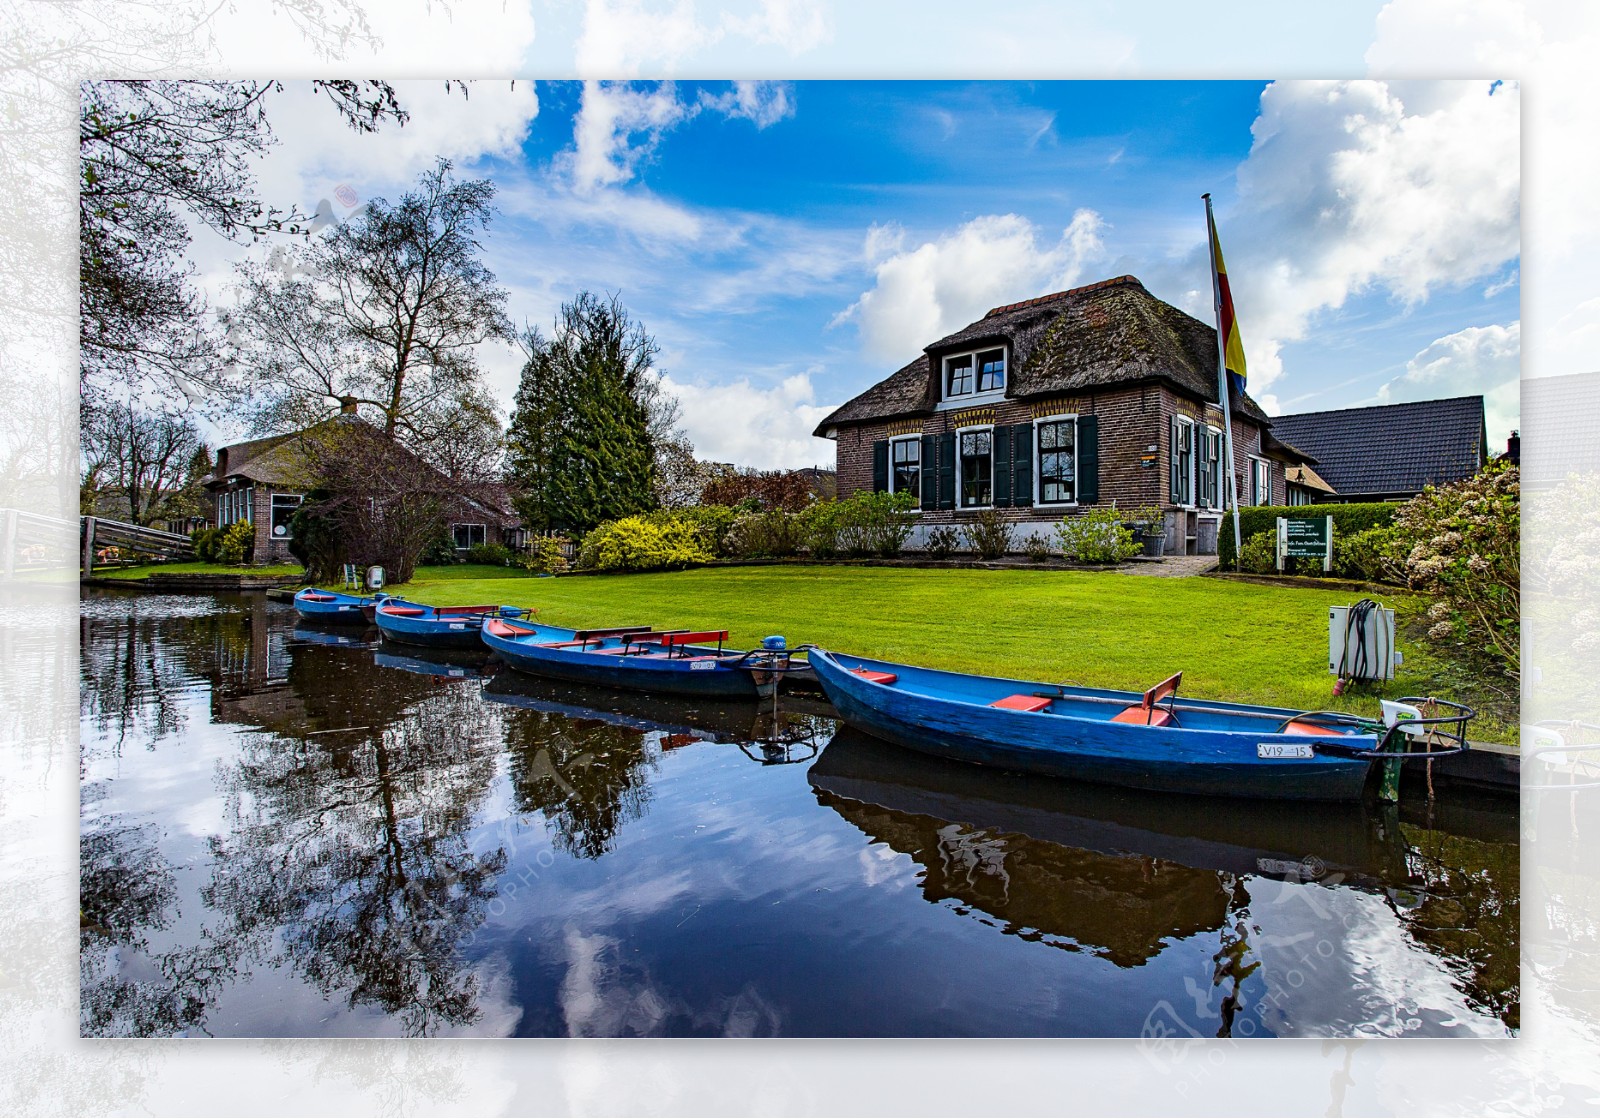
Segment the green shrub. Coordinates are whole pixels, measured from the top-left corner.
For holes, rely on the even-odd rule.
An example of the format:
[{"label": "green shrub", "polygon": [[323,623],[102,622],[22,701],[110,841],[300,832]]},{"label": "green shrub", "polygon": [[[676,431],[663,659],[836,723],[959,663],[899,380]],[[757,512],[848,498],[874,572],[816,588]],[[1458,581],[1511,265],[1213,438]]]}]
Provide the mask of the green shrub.
[{"label": "green shrub", "polygon": [[1257,574],[1276,573],[1276,532],[1264,531],[1253,534],[1246,538],[1246,543],[1239,560],[1239,570]]},{"label": "green shrub", "polygon": [[440,566],[459,563],[459,555],[456,550],[453,536],[448,532],[433,539],[422,552],[418,560],[419,565]]},{"label": "green shrub", "polygon": [[531,539],[528,548],[519,561],[524,568],[534,572],[552,574],[566,569],[569,565],[566,556],[566,548],[569,543],[564,537],[539,536]]},{"label": "green shrub", "polygon": [[841,543],[847,552],[854,555],[874,554],[886,558],[897,557],[915,527],[918,502],[912,494],[904,492],[879,492],[859,491],[839,503]]},{"label": "green shrub", "polygon": [[966,528],[967,536],[973,549],[981,559],[988,560],[999,559],[1010,550],[1014,533],[1014,525],[1007,519],[1002,511],[995,509],[987,509],[978,512]]},{"label": "green shrub", "polygon": [[[1336,546],[1339,536],[1356,534],[1375,527],[1388,527],[1400,505],[1391,501],[1347,504],[1321,504],[1313,506],[1261,506],[1241,508],[1239,514],[1241,535],[1247,541],[1258,532],[1275,531],[1278,517],[1333,517]],[[1219,559],[1223,567],[1233,567],[1235,549],[1231,516],[1224,516],[1219,533]],[[1319,563],[1315,571],[1322,572]]]},{"label": "green shrub", "polygon": [[465,562],[493,566],[508,566],[512,559],[512,551],[501,543],[485,543],[468,548],[465,555]]},{"label": "green shrub", "polygon": [[733,508],[721,505],[699,505],[680,508],[659,510],[639,515],[639,519],[656,526],[688,526],[699,538],[703,546],[713,557],[728,555],[728,535],[740,514]]},{"label": "green shrub", "polygon": [[1051,552],[1049,538],[1036,532],[1031,534],[1022,541],[1022,550],[1029,560],[1036,563],[1043,563],[1049,559]]},{"label": "green shrub", "polygon": [[933,559],[946,559],[960,549],[963,539],[963,534],[960,528],[952,525],[940,525],[929,530],[926,537],[926,551]]},{"label": "green shrub", "polygon": [[813,504],[800,514],[800,529],[803,545],[812,557],[818,559],[833,558],[840,554],[840,502],[833,500],[823,500]]},{"label": "green shrub", "polygon": [[219,548],[222,532],[220,528],[206,527],[197,529],[191,533],[191,541],[197,560],[206,563],[219,563]]},{"label": "green shrub", "polygon": [[254,527],[251,523],[239,521],[221,530],[215,548],[216,558],[215,562],[232,566],[242,565],[248,561],[252,553],[254,541]]},{"label": "green shrub", "polygon": [[1142,551],[1142,546],[1122,521],[1122,514],[1112,507],[1092,507],[1086,512],[1065,517],[1056,525],[1056,533],[1065,556],[1082,563],[1116,563]]},{"label": "green shrub", "polygon": [[706,544],[701,528],[687,520],[668,520],[659,523],[649,516],[632,516],[605,523],[590,531],[583,540],[579,558],[579,566],[598,571],[645,571],[682,568],[711,561],[717,557]]},{"label": "green shrub", "polygon": [[1347,536],[1334,536],[1333,573],[1339,577],[1369,581],[1405,581],[1398,573],[1402,564],[1392,554],[1396,547],[1397,537],[1393,527],[1375,527]]},{"label": "green shrub", "polygon": [[727,554],[743,558],[793,556],[798,552],[803,540],[802,524],[799,515],[788,513],[779,508],[760,512],[752,512],[737,518],[726,538]]}]

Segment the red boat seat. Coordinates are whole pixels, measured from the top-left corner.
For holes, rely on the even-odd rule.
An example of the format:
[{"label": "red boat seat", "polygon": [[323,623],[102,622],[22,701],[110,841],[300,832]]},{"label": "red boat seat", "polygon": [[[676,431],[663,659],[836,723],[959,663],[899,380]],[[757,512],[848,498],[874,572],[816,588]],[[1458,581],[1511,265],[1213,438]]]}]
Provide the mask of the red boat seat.
[{"label": "red boat seat", "polygon": [[331,602],[335,601],[335,597],[331,595],[310,593],[305,593],[300,596],[303,601],[322,602]]},{"label": "red boat seat", "polygon": [[996,708],[1029,712],[1036,712],[1044,710],[1053,702],[1052,698],[1020,694],[1005,697],[999,700],[992,702],[989,706]]},{"label": "red boat seat", "polygon": [[382,613],[400,616],[420,616],[425,613],[424,609],[416,607],[384,606],[379,609]]},{"label": "red boat seat", "polygon": [[898,679],[896,674],[882,672],[861,668],[851,669],[852,673],[870,682],[886,685],[893,685]]},{"label": "red boat seat", "polygon": [[511,624],[499,619],[490,619],[487,626],[487,632],[495,636],[505,638],[536,633],[536,630]]},{"label": "red boat seat", "polygon": [[1148,708],[1140,704],[1129,706],[1112,718],[1111,722],[1153,726],[1167,726],[1174,723],[1174,717],[1168,710],[1161,708]]},{"label": "red boat seat", "polygon": [[1277,733],[1305,735],[1324,735],[1340,733],[1332,728],[1298,720],[1293,720],[1286,725]]}]

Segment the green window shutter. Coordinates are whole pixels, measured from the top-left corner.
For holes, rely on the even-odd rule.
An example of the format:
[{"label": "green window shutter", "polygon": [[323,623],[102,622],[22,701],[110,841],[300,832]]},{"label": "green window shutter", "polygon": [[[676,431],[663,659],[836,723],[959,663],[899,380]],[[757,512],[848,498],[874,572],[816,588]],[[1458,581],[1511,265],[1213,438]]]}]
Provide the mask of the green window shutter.
[{"label": "green window shutter", "polygon": [[1009,507],[1012,503],[1012,426],[1000,425],[993,428],[992,437],[993,491],[993,504],[997,507]]},{"label": "green window shutter", "polygon": [[1034,489],[1033,474],[1033,437],[1034,429],[1032,423],[1019,423],[1012,428],[1012,501],[1014,506],[1032,506]]},{"label": "green window shutter", "polygon": [[937,436],[937,509],[953,509],[955,505],[955,466],[956,450],[954,433],[945,433]]},{"label": "green window shutter", "polygon": [[1099,501],[1098,483],[1099,476],[1097,426],[1097,416],[1079,416],[1077,423],[1077,499],[1080,504],[1093,504]]},{"label": "green window shutter", "polygon": [[1180,494],[1179,441],[1179,424],[1175,417],[1171,422],[1169,430],[1169,499],[1174,503],[1178,503]]},{"label": "green window shutter", "polygon": [[920,464],[920,504],[922,509],[931,510],[937,507],[936,441],[933,435],[924,435],[921,439]]},{"label": "green window shutter", "polygon": [[888,489],[888,440],[879,440],[872,443],[872,487],[874,492],[881,492]]}]

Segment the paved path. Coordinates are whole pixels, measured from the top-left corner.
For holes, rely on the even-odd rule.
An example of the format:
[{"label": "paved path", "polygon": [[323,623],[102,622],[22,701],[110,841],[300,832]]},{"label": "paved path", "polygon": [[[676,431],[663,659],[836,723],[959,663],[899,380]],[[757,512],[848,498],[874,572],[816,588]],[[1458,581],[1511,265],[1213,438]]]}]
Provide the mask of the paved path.
[{"label": "paved path", "polygon": [[1159,562],[1150,561],[1124,564],[1118,570],[1131,574],[1160,577],[1185,577],[1199,575],[1212,570],[1218,566],[1218,557],[1214,555],[1166,556]]}]

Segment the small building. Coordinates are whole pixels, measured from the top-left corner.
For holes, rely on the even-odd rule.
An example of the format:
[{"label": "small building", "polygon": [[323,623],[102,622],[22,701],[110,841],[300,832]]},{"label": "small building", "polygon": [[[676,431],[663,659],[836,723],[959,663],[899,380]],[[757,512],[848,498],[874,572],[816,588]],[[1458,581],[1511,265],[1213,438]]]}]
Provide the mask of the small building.
[{"label": "small building", "polygon": [[[204,480],[207,510],[211,526],[222,527],[243,521],[254,525],[254,542],[249,562],[260,565],[295,562],[288,548],[292,536],[291,519],[308,491],[316,485],[307,466],[305,437],[333,423],[366,423],[355,415],[353,401],[336,417],[301,431],[234,444],[218,450],[213,473]],[[527,540],[504,486],[481,485],[453,497],[449,510],[450,532],[458,554],[464,554],[471,546],[496,542],[521,551]]]},{"label": "small building", "polygon": [[1309,455],[1316,467],[1315,474],[1331,492],[1312,487],[1303,487],[1312,504],[1408,500],[1428,485],[1442,485],[1466,479],[1480,471],[1488,459],[1483,396],[1477,395],[1445,399],[1343,409],[1278,416],[1272,421],[1274,435]]},{"label": "small building", "polygon": [[[864,489],[911,492],[922,514],[910,546],[920,546],[932,526],[968,522],[982,510],[1000,510],[1024,539],[1031,531],[1047,535],[1056,521],[1098,505],[1162,508],[1169,554],[1214,553],[1226,491],[1215,328],[1152,296],[1134,276],[1121,277],[996,308],[957,332],[928,343],[912,361],[829,414],[814,433],[836,441],[839,497]],[[1230,398],[1234,459],[1241,505],[1278,504],[1286,499],[1285,465],[1315,460],[1275,438],[1273,423],[1249,395],[1236,389]]]}]

